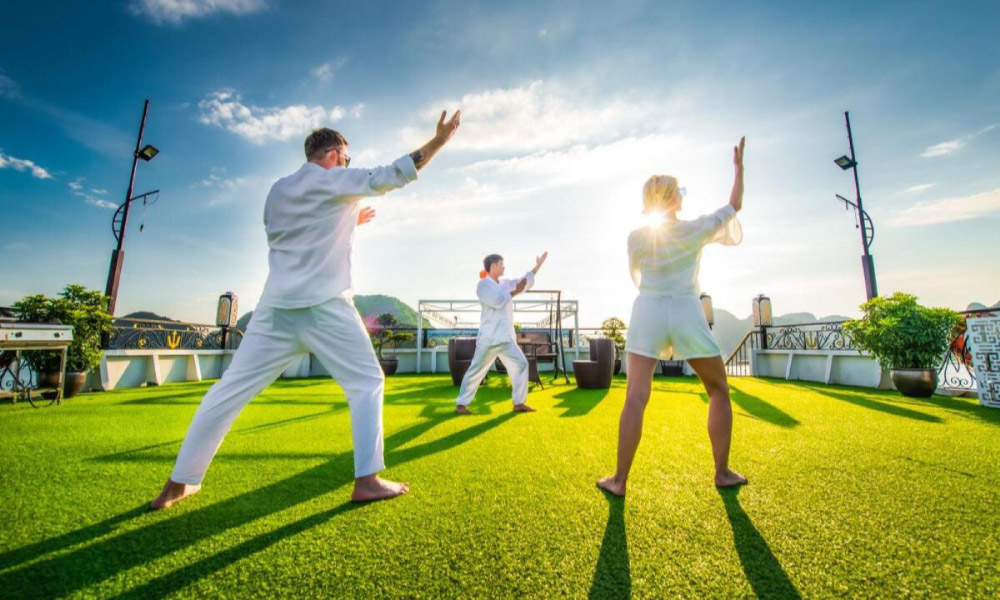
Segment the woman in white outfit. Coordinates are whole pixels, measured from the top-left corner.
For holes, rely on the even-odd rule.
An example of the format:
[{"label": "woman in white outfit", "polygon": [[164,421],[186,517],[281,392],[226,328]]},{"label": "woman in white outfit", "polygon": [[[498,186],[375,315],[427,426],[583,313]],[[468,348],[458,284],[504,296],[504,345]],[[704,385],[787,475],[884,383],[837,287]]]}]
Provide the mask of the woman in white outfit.
[{"label": "woman in white outfit", "polygon": [[699,300],[698,273],[702,248],[713,241],[732,246],[741,242],[742,232],[736,213],[742,208],[744,137],[734,149],[735,178],[729,203],[715,212],[691,221],[680,221],[675,214],[680,210],[684,193],[673,177],[656,175],[647,180],[643,192],[644,213],[655,222],[631,233],[628,242],[631,274],[640,292],[634,303],[626,343],[628,382],[626,400],[620,419],[616,474],[597,481],[600,488],[619,496],[624,496],[628,476],[641,436],[644,412],[650,396],[653,373],[659,359],[685,359],[699,377],[710,397],[708,429],[713,451],[716,486],[725,487],[746,484],[746,478],[730,469],[728,464],[732,425],[732,414],[727,379],[720,348],[705,319]]}]

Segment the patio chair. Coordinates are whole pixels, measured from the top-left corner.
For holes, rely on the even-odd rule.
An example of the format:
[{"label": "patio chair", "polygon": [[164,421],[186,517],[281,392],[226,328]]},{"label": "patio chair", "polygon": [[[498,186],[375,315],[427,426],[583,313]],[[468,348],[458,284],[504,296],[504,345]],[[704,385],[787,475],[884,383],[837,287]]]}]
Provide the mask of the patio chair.
[{"label": "patio chair", "polygon": [[537,364],[551,364],[553,368],[553,381],[558,374],[556,363],[558,356],[558,346],[551,338],[550,331],[522,331],[518,336],[517,342],[531,363],[535,364],[534,368],[535,374],[538,378],[537,383],[541,384],[540,376],[537,371]]},{"label": "patio chair", "polygon": [[449,370],[452,378],[453,384],[457,386],[461,385],[462,380],[471,363],[476,347],[476,338],[459,338],[457,337],[448,339],[448,358]]},{"label": "patio chair", "polygon": [[[521,346],[529,365],[528,376],[530,382],[538,384],[544,390],[544,385],[541,380],[537,365],[537,359],[526,350],[524,346]],[[508,374],[505,366],[498,356],[494,363],[494,366],[497,372],[504,375]]]},{"label": "patio chair", "polygon": [[588,389],[606,389],[610,388],[614,368],[615,352],[614,341],[609,339],[600,338],[589,340],[590,360],[577,360],[572,363],[578,387]]}]

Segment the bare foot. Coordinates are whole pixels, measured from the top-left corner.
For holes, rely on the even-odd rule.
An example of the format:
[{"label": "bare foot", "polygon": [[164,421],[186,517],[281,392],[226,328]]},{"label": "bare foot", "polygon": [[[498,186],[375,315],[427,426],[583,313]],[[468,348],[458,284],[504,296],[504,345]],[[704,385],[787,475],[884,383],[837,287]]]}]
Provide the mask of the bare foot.
[{"label": "bare foot", "polygon": [[513,412],[535,412],[536,410],[526,404],[522,404],[514,405]]},{"label": "bare foot", "polygon": [[715,485],[718,487],[732,487],[744,485],[748,484],[748,480],[743,476],[730,469],[727,469],[723,472],[717,473],[715,477]]},{"label": "bare foot", "polygon": [[178,483],[168,479],[168,480],[160,494],[150,504],[152,510],[159,510],[167,508],[180,501],[200,491],[201,486],[188,484]]},{"label": "bare foot", "polygon": [[467,406],[463,405],[457,405],[455,411],[456,414],[465,415],[470,415],[471,413]]},{"label": "bare foot", "polygon": [[382,479],[375,474],[355,479],[355,486],[351,496],[351,501],[357,503],[362,503],[393,498],[407,493],[409,489],[408,483],[398,483]]},{"label": "bare foot", "polygon": [[614,476],[609,476],[599,480],[596,485],[603,490],[608,492],[616,496],[621,497],[625,496],[625,483],[623,482],[619,483]]}]

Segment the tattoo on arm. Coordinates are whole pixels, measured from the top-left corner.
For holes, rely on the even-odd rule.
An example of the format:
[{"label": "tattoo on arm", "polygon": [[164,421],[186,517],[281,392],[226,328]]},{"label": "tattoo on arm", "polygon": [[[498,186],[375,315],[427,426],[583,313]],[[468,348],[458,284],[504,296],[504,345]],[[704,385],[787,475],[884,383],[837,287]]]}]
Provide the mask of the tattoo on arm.
[{"label": "tattoo on arm", "polygon": [[425,153],[420,150],[416,150],[409,155],[413,161],[416,168],[419,169],[424,166],[425,162]]}]

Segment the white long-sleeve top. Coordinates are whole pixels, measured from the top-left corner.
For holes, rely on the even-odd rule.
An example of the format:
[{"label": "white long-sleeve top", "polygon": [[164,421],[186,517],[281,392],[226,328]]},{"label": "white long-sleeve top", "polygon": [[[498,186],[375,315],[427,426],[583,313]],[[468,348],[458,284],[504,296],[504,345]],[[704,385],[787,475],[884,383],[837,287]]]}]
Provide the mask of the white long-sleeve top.
[{"label": "white long-sleeve top", "polygon": [[351,254],[361,197],[381,195],[403,186],[417,178],[417,170],[409,155],[400,158],[390,165],[371,169],[345,168],[325,169],[316,164],[307,162],[296,172],[275,182],[267,197],[264,210],[264,222],[269,248],[269,273],[260,301],[264,304],[280,308],[302,308],[317,305],[336,297],[343,297],[352,295]]},{"label": "white long-sleeve top", "polygon": [[[477,344],[493,345],[516,341],[513,319],[513,305],[511,292],[516,288],[520,279],[502,279],[495,281],[488,276],[480,280],[477,286],[477,296],[482,305],[481,322],[477,338]],[[534,283],[534,274],[530,270],[522,277],[527,280],[525,290],[530,289]]]},{"label": "white long-sleeve top", "polygon": [[716,242],[726,245],[738,245],[742,240],[742,228],[736,216],[736,212],[729,204],[714,212],[689,221],[681,221],[637,229],[630,233],[628,240],[628,250],[631,276],[641,293],[669,296],[698,296],[700,292],[698,281],[701,253],[705,245]]}]

